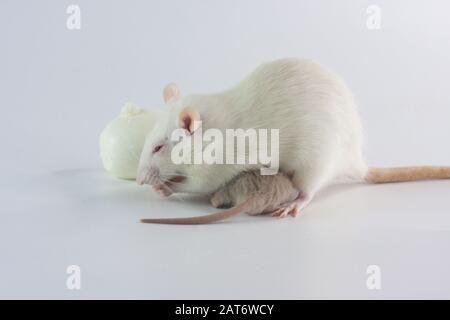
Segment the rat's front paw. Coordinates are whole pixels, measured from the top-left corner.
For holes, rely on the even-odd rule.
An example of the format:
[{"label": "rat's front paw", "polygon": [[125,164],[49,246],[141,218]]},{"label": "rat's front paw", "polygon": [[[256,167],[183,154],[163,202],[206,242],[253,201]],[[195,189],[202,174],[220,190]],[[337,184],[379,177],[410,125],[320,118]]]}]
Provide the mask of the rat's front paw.
[{"label": "rat's front paw", "polygon": [[172,192],[166,185],[162,184],[158,184],[158,185],[153,186],[153,190],[159,195],[163,197],[167,197],[171,195],[172,193]]}]

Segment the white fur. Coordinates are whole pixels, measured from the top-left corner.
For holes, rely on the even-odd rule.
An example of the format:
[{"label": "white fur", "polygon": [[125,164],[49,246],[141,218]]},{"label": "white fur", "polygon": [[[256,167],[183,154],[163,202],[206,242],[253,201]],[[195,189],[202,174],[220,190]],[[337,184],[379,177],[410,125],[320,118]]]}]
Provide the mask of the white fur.
[{"label": "white fur", "polygon": [[151,167],[159,169],[159,174],[163,177],[168,177],[177,172],[188,177],[185,183],[176,187],[176,191],[210,193],[247,168],[257,168],[261,166],[227,165],[173,165],[170,159],[171,142],[167,140],[163,151],[153,156],[151,152],[154,145],[170,137],[171,132],[178,126],[178,116],[183,107],[190,106],[196,108],[200,114],[204,129],[217,128],[221,130],[241,128],[274,128],[280,130],[280,171],[293,173],[293,184],[297,189],[311,197],[321,188],[337,179],[346,178],[361,180],[366,175],[367,169],[361,155],[362,129],[351,92],[339,77],[313,61],[293,58],[287,58],[263,64],[237,85],[229,90],[215,94],[178,97],[167,102],[169,108],[165,119],[148,135],[142,156],[138,175],[142,177],[148,174]]}]

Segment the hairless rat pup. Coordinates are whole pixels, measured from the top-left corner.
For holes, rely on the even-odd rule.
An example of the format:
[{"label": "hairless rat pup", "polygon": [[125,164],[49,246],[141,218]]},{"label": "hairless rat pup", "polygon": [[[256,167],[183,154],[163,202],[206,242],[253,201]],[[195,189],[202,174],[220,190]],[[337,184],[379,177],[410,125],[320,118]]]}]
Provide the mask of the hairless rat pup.
[{"label": "hairless rat pup", "polygon": [[171,224],[203,224],[215,222],[226,219],[244,212],[252,215],[273,212],[282,204],[293,200],[297,197],[298,192],[293,186],[289,177],[283,173],[279,173],[275,175],[260,175],[259,171],[251,171],[241,173],[231,181],[214,193],[211,199],[212,205],[217,208],[234,206],[233,208],[220,212],[204,216],[181,218],[143,219],[140,221],[146,223]]},{"label": "hairless rat pup", "polygon": [[[430,166],[395,168],[369,168],[362,157],[362,126],[352,94],[340,77],[314,61],[294,58],[275,60],[261,65],[237,85],[228,90],[213,94],[192,95],[183,97],[175,84],[170,84],[165,87],[163,94],[167,106],[166,113],[147,136],[139,164],[137,179],[138,184],[149,184],[167,196],[172,192],[181,192],[211,194],[243,172],[264,168],[264,163],[252,164],[175,164],[170,156],[176,143],[170,139],[175,129],[185,130],[189,138],[194,139],[196,130],[216,129],[224,134],[227,129],[279,129],[279,171],[292,173],[290,181],[298,194],[295,199],[280,204],[274,211],[275,216],[294,216],[310,202],[318,191],[328,184],[345,179],[359,182],[378,183],[450,178],[450,167],[434,167]],[[242,210],[251,204],[240,204],[237,209]]]}]

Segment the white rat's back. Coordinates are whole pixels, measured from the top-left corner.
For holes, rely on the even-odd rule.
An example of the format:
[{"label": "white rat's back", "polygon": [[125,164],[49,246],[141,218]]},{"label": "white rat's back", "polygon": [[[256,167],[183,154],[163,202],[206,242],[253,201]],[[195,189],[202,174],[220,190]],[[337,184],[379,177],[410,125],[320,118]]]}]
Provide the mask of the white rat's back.
[{"label": "white rat's back", "polygon": [[363,179],[367,170],[361,155],[362,129],[351,92],[339,77],[314,61],[292,58],[273,61],[260,66],[235,87],[223,93],[206,98],[217,103],[207,103],[201,112],[208,121],[208,127],[227,128],[267,128],[280,130],[280,169],[287,172],[296,172],[294,183],[306,192],[313,193],[326,184],[337,178],[347,177],[359,180]]}]

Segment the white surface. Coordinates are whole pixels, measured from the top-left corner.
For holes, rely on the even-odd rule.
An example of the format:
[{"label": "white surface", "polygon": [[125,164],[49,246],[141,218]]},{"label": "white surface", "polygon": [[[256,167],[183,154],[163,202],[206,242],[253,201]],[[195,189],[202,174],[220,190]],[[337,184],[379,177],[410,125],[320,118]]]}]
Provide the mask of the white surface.
[{"label": "white surface", "polygon": [[[139,105],[160,105],[163,85],[175,79],[184,93],[205,92],[227,88],[263,61],[286,56],[298,56],[314,58],[340,73],[354,90],[366,129],[368,163],[376,165],[450,164],[448,76],[450,72],[448,3],[444,1],[376,1],[382,10],[382,30],[371,31],[366,28],[367,1],[286,1],[281,7],[276,1],[239,1],[153,1],[78,1],[82,14],[82,29],[77,31],[66,30],[66,1],[0,1],[0,78],[2,113],[0,120],[1,153],[0,298],[383,298],[450,298],[450,201],[450,181],[442,181],[370,186],[360,185],[337,187],[323,191],[298,219],[280,219],[243,217],[218,225],[188,227],[142,225],[138,218],[156,216],[189,216],[213,211],[205,199],[187,197],[163,200],[131,182],[114,180],[101,171],[97,138],[103,128],[118,112],[125,101],[134,101]],[[66,287],[66,266],[78,264],[82,271],[82,290],[70,292]],[[366,267],[379,264],[382,271],[382,290],[372,292],[366,288]]]}]

